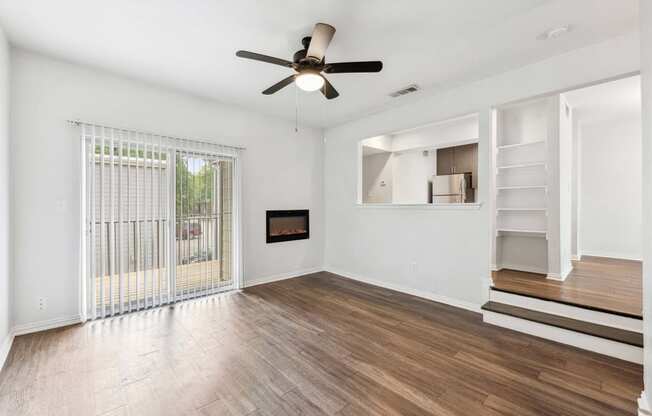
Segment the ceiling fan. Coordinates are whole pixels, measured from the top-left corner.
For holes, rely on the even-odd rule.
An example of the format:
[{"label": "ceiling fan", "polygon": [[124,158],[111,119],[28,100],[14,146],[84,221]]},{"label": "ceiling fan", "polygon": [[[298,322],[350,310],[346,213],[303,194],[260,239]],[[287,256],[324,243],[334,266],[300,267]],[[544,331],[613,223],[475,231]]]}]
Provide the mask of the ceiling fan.
[{"label": "ceiling fan", "polygon": [[266,89],[262,93],[266,95],[271,95],[293,82],[301,89],[305,91],[315,91],[319,89],[327,99],[337,98],[339,94],[322,73],[330,74],[339,73],[363,73],[380,72],[383,66],[381,61],[371,61],[327,63],[325,59],[325,53],[335,33],[335,27],[324,23],[316,23],[312,35],[302,39],[303,49],[294,53],[293,62],[286,60],[243,50],[236,51],[236,56],[283,66],[294,69],[295,73]]}]

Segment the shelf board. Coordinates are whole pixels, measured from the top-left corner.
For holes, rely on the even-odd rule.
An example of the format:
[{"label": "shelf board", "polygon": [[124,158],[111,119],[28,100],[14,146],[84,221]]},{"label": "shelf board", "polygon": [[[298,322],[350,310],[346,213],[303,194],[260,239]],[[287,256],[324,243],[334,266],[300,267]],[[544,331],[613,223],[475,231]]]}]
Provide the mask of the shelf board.
[{"label": "shelf board", "polygon": [[546,208],[540,207],[542,208],[537,207],[535,208],[499,208],[495,209],[498,211],[511,212],[520,212],[518,211],[525,212],[546,212],[547,210]]},{"label": "shelf board", "polygon": [[495,188],[499,191],[504,190],[547,190],[547,186],[545,185],[522,185],[518,186],[501,186]]},{"label": "shelf board", "polygon": [[539,237],[543,237],[547,238],[547,231],[543,230],[537,230],[517,229],[498,229],[496,230],[498,234],[505,233],[519,234],[528,235]]},{"label": "shelf board", "polygon": [[545,140],[540,140],[536,141],[528,142],[512,144],[496,146],[499,151],[501,150],[505,150],[517,148],[532,145],[541,144],[545,143]]},{"label": "shelf board", "polygon": [[536,167],[544,167],[546,166],[545,162],[533,162],[529,163],[518,164],[510,165],[500,166],[496,167],[500,170],[513,169],[521,168]]}]

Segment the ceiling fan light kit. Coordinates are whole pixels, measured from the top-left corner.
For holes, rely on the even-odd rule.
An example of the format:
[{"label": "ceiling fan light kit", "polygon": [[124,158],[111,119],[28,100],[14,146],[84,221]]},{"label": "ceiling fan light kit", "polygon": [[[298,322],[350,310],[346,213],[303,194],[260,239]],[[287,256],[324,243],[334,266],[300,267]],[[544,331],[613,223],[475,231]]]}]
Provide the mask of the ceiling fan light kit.
[{"label": "ceiling fan light kit", "polygon": [[335,27],[324,23],[317,23],[313,30],[312,36],[302,38],[303,49],[296,52],[293,57],[293,61],[286,60],[243,50],[236,51],[236,56],[240,57],[292,68],[295,73],[268,88],[261,93],[265,95],[271,95],[293,82],[301,89],[305,91],[313,91],[320,90],[327,99],[337,98],[339,94],[322,73],[363,73],[380,72],[382,68],[382,61],[376,61],[331,63],[326,63],[325,53],[335,33]]},{"label": "ceiling fan light kit", "polygon": [[315,71],[306,70],[299,74],[295,78],[295,82],[298,87],[304,91],[310,92],[318,90],[322,88],[324,84],[324,79],[319,73]]}]

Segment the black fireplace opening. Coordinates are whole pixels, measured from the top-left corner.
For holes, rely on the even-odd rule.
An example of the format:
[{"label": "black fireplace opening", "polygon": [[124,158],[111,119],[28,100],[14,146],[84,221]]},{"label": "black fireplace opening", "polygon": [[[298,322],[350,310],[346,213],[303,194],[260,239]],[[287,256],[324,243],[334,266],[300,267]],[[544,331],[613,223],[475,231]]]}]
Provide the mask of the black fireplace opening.
[{"label": "black fireplace opening", "polygon": [[267,243],[271,243],[304,239],[309,239],[309,210],[268,210],[266,213],[266,239]]}]

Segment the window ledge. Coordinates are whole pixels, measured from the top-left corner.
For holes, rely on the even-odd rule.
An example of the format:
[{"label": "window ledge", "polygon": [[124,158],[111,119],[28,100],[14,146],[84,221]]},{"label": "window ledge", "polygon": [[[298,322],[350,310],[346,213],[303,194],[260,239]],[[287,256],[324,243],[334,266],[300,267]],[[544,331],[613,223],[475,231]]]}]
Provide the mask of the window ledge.
[{"label": "window ledge", "polygon": [[479,203],[449,204],[429,204],[425,203],[421,204],[405,204],[383,203],[358,203],[356,204],[358,208],[371,209],[397,209],[420,210],[479,210],[484,203],[480,202]]}]

